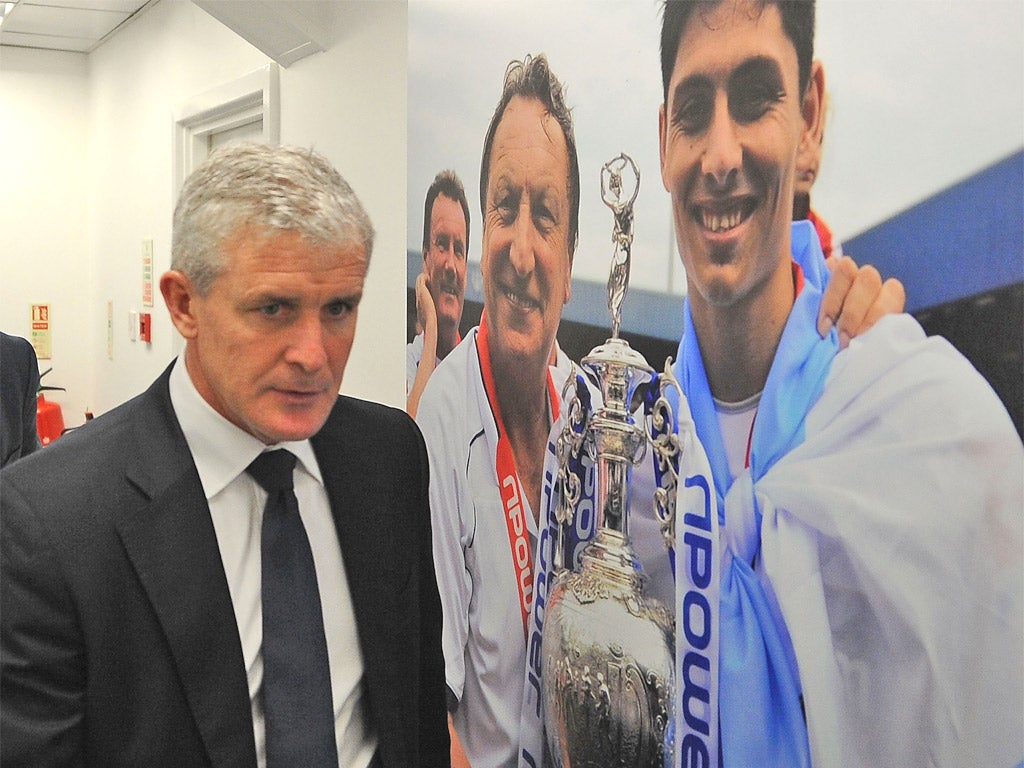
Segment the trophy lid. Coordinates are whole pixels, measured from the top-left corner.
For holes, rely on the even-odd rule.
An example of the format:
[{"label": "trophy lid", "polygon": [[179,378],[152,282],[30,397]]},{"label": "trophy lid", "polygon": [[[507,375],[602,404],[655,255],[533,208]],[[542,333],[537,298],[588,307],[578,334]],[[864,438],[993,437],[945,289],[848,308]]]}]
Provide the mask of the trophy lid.
[{"label": "trophy lid", "polygon": [[599,366],[603,368],[612,365],[627,366],[635,370],[652,374],[654,370],[640,353],[632,348],[625,340],[618,337],[609,338],[604,344],[594,347],[587,356],[583,358],[582,364],[594,370]]},{"label": "trophy lid", "polygon": [[654,371],[641,354],[632,348],[624,339],[613,337],[591,351],[582,361],[584,367],[593,372],[603,397],[603,405],[602,412],[616,412],[625,414],[632,410],[634,395],[638,387],[651,381]]}]

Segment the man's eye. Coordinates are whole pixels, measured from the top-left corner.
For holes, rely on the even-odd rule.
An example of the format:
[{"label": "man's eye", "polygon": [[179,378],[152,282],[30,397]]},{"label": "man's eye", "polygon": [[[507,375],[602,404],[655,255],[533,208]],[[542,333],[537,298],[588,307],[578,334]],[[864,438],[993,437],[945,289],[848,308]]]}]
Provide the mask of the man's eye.
[{"label": "man's eye", "polygon": [[279,303],[272,303],[261,306],[260,310],[263,315],[271,317],[279,315],[283,306]]},{"label": "man's eye", "polygon": [[783,97],[779,90],[762,83],[745,83],[738,86],[731,91],[729,98],[729,110],[732,116],[738,123],[749,123],[758,120],[776,103]]},{"label": "man's eye", "polygon": [[533,215],[535,224],[540,231],[545,232],[553,228],[556,224],[556,218],[548,206],[541,204],[535,205]]},{"label": "man's eye", "polygon": [[518,209],[516,202],[511,196],[506,195],[498,198],[494,205],[494,208],[498,214],[503,224],[509,224],[515,220]]},{"label": "man's eye", "polygon": [[327,314],[332,317],[343,317],[351,311],[351,305],[346,302],[339,301],[327,305],[326,310]]},{"label": "man's eye", "polygon": [[675,124],[686,134],[697,134],[703,132],[709,125],[713,107],[711,97],[701,94],[682,98],[677,105],[674,117]]}]

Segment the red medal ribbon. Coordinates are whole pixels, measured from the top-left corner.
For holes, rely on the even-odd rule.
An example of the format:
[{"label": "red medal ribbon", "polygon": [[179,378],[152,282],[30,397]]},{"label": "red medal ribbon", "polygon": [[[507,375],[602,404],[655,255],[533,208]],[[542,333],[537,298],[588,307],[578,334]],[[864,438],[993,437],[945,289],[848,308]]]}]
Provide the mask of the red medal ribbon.
[{"label": "red medal ribbon", "polygon": [[831,257],[833,249],[833,238],[831,230],[825,222],[812,210],[809,210],[807,218],[814,227],[819,239],[823,254],[827,260]]},{"label": "red medal ribbon", "polygon": [[[488,330],[484,314],[481,319],[476,341],[485,391],[497,426],[498,440],[496,451],[496,469],[509,540],[511,557],[516,576],[525,638],[532,604],[534,582],[532,550],[526,521],[524,495],[516,466],[512,447],[500,412],[490,354]],[[551,409],[554,419],[558,418],[559,400],[549,369],[547,379]]]}]

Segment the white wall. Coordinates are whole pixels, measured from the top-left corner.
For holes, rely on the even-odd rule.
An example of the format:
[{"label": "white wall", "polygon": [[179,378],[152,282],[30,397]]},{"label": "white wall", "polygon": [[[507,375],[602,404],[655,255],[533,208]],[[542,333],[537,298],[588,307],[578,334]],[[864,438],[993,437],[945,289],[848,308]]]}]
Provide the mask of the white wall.
[{"label": "white wall", "polygon": [[405,408],[405,366],[406,264],[405,249],[406,185],[406,128],[407,16],[405,3],[365,1],[340,3],[338,40],[330,50],[302,60],[281,71],[281,142],[314,147],[330,158],[361,199],[375,225],[376,237],[369,275],[359,313],[356,339],[343,384],[343,392]]},{"label": "white wall", "polygon": [[88,73],[85,54],[46,52],[26,49],[0,48],[0,295],[0,328],[9,333],[30,337],[30,304],[50,303],[52,312],[52,360],[40,360],[40,371],[53,367],[42,383],[67,388],[68,393],[52,392],[52,400],[72,404],[79,424],[91,397],[93,336],[81,322],[89,307],[93,269],[86,211],[88,203],[87,142]]},{"label": "white wall", "polygon": [[[176,191],[172,177],[172,133],[175,110],[192,97],[238,78],[268,63],[270,59],[187,0],[160,0],[87,56],[0,47],[0,118],[5,144],[0,174],[0,230],[3,234],[0,328],[27,337],[29,303],[49,301],[54,307],[53,369],[44,383],[66,385],[68,393],[55,393],[70,427],[81,423],[87,406],[99,414],[143,390],[174,357],[174,331],[158,293],[154,296],[152,345],[129,341],[128,312],[142,308],[142,241],[153,240],[155,279],[169,266],[171,218]],[[373,219],[378,236],[355,346],[343,388],[348,393],[397,405],[404,404],[404,292],[406,27],[404,3],[357,2],[340,5],[334,46],[281,70],[281,141],[314,146],[334,163],[359,194]],[[113,358],[107,358],[107,301],[114,305]]]},{"label": "white wall", "polygon": [[[103,412],[143,390],[173,358],[175,332],[156,288],[153,308],[142,307],[142,240],[151,239],[154,245],[154,280],[170,266],[171,214],[176,193],[172,176],[172,132],[175,109],[190,98],[265,65],[270,59],[191,3],[183,0],[161,0],[89,55],[89,214],[94,233],[90,244],[96,284],[85,321],[96,340],[91,362],[95,375],[95,406]],[[153,312],[152,344],[129,341],[129,310]],[[114,305],[114,359],[106,356],[106,305],[110,299]]]}]

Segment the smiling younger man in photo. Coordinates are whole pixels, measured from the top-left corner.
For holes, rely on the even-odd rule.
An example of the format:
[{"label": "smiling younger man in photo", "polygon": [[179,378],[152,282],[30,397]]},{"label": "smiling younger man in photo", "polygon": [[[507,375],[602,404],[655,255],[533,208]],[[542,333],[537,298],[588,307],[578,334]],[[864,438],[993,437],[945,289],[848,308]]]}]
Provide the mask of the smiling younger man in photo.
[{"label": "smiling younger man in photo", "polygon": [[352,189],[324,158],[307,149],[243,144],[220,148],[186,180],[174,214],[171,268],[159,282],[173,324],[185,340],[185,349],[147,391],[1,473],[3,707],[0,711],[0,760],[6,766],[197,766],[362,768],[448,765],[449,752],[440,633],[440,606],[432,562],[425,448],[413,421],[402,411],[339,395],[373,246],[373,226]]},{"label": "smiling younger man in photo", "polygon": [[[710,465],[708,516],[693,508],[676,523],[679,554],[677,657],[681,664],[676,737],[683,765],[697,764],[735,766],[1017,765],[1022,760],[1022,509],[1024,505],[1024,451],[1004,407],[982,377],[944,339],[928,338],[909,315],[886,316],[841,352],[835,330],[822,339],[815,331],[815,315],[828,273],[810,222],[790,223],[798,152],[821,128],[825,75],[813,59],[814,3],[725,0],[666,3],[661,42],[664,100],[659,123],[663,185],[671,195],[676,238],[688,279],[684,332],[675,371],[687,398],[692,420]],[[683,456],[687,485],[703,471]]]}]

